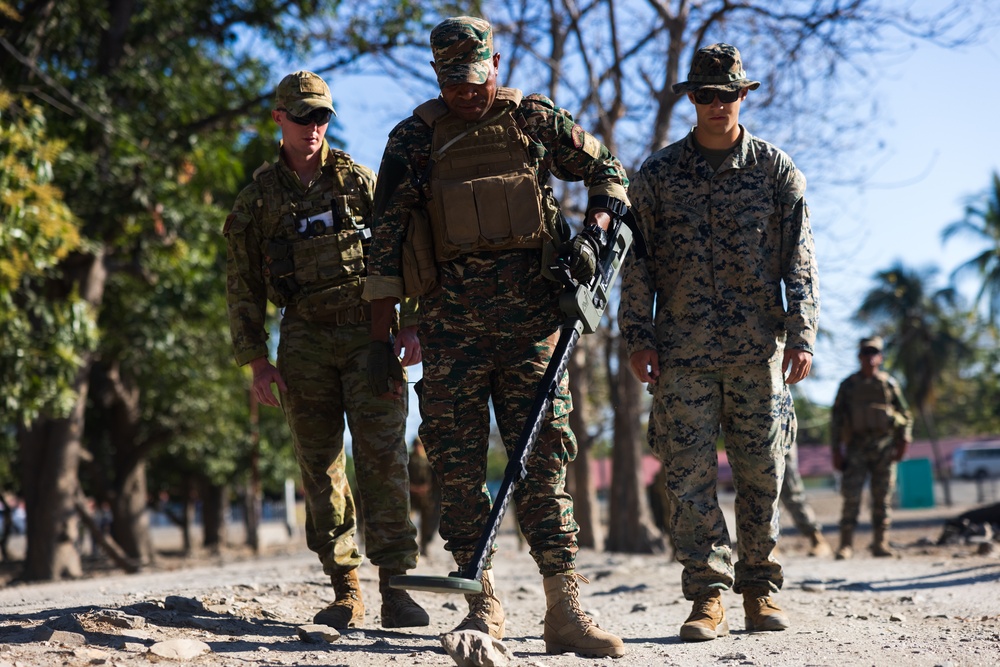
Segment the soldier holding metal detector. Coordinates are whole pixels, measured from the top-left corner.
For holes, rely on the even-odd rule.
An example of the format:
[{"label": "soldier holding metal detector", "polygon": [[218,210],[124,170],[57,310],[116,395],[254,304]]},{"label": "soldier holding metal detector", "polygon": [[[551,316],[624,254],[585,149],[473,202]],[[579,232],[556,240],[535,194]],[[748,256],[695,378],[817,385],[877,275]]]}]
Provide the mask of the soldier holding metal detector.
[{"label": "soldier holding metal detector", "polygon": [[[586,324],[577,316],[560,333],[560,323],[568,318],[560,308],[560,271],[581,294],[568,294],[569,306],[600,317],[606,289],[632,236],[618,231],[627,208],[626,175],[618,159],[548,98],[497,85],[500,54],[493,51],[491,24],[479,18],[459,17],[441,22],[429,36],[442,96],[421,105],[392,131],[382,160],[376,193],[372,255],[365,295],[374,305],[369,369],[373,392],[388,398],[402,393],[398,361],[391,351],[389,334],[394,304],[405,295],[421,295],[419,335],[424,353],[421,438],[442,487],[441,533],[460,570],[454,577],[398,577],[400,587],[466,593],[470,612],[456,630],[479,630],[501,640],[506,619],[493,585],[491,562],[496,531],[508,500],[513,496],[519,523],[543,578],[546,601],[544,637],[547,652],[617,657],[625,653],[621,639],[601,629],[580,609],[575,561],[578,529],[565,485],[566,465],[576,457],[577,444],[567,422],[571,405],[564,359]],[[586,182],[590,196],[584,231],[562,245],[558,206],[546,185],[552,173],[562,179]],[[486,480],[490,398],[511,464],[492,510]]]}]

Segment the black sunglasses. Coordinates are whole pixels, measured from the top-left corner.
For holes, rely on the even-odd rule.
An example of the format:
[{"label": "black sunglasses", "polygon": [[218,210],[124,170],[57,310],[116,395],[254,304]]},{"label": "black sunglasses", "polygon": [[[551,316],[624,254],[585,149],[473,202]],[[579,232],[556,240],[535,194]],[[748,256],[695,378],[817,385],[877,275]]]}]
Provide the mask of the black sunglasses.
[{"label": "black sunglasses", "polygon": [[723,90],[712,88],[701,88],[693,92],[694,99],[697,104],[706,105],[711,103],[717,95],[722,103],[730,103],[735,102],[739,97],[741,90]]},{"label": "black sunglasses", "polygon": [[328,109],[316,109],[305,116],[298,116],[294,115],[286,109],[281,109],[293,123],[303,126],[308,126],[314,122],[318,127],[328,123],[333,113]]},{"label": "black sunglasses", "polygon": [[865,347],[860,350],[860,354],[863,356],[871,356],[881,354],[881,350],[877,348],[871,347]]}]

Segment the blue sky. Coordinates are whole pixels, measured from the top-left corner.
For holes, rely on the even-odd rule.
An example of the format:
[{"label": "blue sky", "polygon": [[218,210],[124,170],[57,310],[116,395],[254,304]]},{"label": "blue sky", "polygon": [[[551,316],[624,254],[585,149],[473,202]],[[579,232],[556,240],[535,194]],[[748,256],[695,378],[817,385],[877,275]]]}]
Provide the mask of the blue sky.
[{"label": "blue sky", "polygon": [[[953,269],[982,248],[959,238],[942,245],[941,229],[961,217],[968,197],[984,192],[994,171],[1000,171],[1000,90],[994,74],[1000,70],[1000,34],[993,30],[973,46],[950,50],[927,44],[918,45],[910,56],[895,63],[875,80],[871,93],[879,96],[880,116],[872,121],[872,137],[884,142],[883,158],[864,187],[838,187],[825,182],[822,174],[806,174],[809,181],[808,199],[815,229],[823,303],[821,325],[832,337],[821,342],[816,356],[815,375],[800,386],[804,394],[818,403],[831,404],[839,381],[857,367],[855,341],[868,332],[852,323],[849,317],[872,284],[870,276],[900,259],[909,267],[939,266],[942,287]],[[338,135],[347,138],[347,149],[357,161],[377,169],[388,132],[401,118],[400,109],[411,108],[425,99],[426,90],[415,84],[403,89],[379,76],[338,76],[330,81],[338,113]],[[962,291],[972,296],[974,287],[967,283]],[[385,105],[386,96],[392,96],[395,104]]]}]

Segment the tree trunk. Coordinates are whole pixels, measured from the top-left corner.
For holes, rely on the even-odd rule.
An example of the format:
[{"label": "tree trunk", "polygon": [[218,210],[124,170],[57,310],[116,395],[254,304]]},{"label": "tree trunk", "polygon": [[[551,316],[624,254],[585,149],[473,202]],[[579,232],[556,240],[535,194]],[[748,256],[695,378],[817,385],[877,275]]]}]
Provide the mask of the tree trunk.
[{"label": "tree trunk", "polygon": [[226,515],[228,508],[228,487],[224,485],[216,485],[206,480],[203,485],[202,498],[202,517],[204,534],[203,545],[213,553],[218,553],[225,543],[226,523]]},{"label": "tree trunk", "polygon": [[628,355],[623,342],[619,339],[616,345],[618,372],[609,375],[612,390],[611,395],[614,412],[614,449],[610,498],[610,519],[606,547],[608,551],[635,553],[659,553],[665,550],[664,538],[653,524],[642,476],[642,458],[644,438],[640,435],[642,403],[641,385],[628,371],[629,366]]},{"label": "tree trunk", "polygon": [[112,505],[112,522],[111,533],[115,540],[132,560],[143,565],[152,564],[154,557],[147,504],[146,460],[141,460],[129,470],[120,472],[123,477],[116,485],[118,489]]},{"label": "tree trunk", "polygon": [[[80,490],[78,474],[82,450],[82,441],[92,355],[89,351],[80,351],[81,362],[71,386],[76,399],[67,417],[41,416],[31,424],[23,425],[18,431],[27,526],[26,531],[27,545],[23,577],[27,580],[53,580],[63,577],[78,577],[82,575],[81,559],[77,544],[79,525],[75,504]],[[51,284],[54,296],[76,293],[96,310],[102,301],[107,277],[103,249],[92,255],[73,254],[62,263],[62,279]]]},{"label": "tree trunk", "polygon": [[591,475],[591,452],[595,439],[588,430],[590,407],[588,400],[592,381],[590,368],[586,363],[587,358],[594,349],[590,338],[582,337],[571,357],[569,364],[570,387],[574,408],[569,417],[571,428],[578,442],[578,454],[576,460],[568,468],[567,486],[574,499],[574,515],[579,526],[578,543],[580,547],[596,549],[603,543],[595,489]]},{"label": "tree trunk", "polygon": [[258,402],[255,395],[251,390],[250,395],[250,422],[251,450],[250,473],[244,490],[244,508],[246,543],[255,553],[259,553],[260,545],[259,531],[262,511],[261,484],[259,466],[260,444]]}]

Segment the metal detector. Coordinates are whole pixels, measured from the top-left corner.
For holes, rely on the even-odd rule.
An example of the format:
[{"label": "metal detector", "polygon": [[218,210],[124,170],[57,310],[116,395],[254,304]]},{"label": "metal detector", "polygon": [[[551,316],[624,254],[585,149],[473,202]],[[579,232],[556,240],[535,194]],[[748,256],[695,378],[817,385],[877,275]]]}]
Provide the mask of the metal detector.
[{"label": "metal detector", "polygon": [[[470,562],[464,570],[444,576],[397,575],[390,578],[389,584],[392,588],[440,593],[478,594],[482,592],[481,576],[512,496],[515,484],[526,476],[526,463],[532,451],[573,350],[582,333],[594,333],[607,306],[610,292],[626,255],[634,240],[638,257],[646,255],[645,243],[631,213],[622,201],[611,198],[592,197],[591,208],[606,208],[612,212],[608,246],[599,260],[594,278],[586,285],[579,284],[570,277],[568,258],[560,257],[550,269],[566,284],[567,290],[560,298],[560,308],[568,316],[561,327],[558,341],[536,393],[532,407],[512,457],[509,461],[485,528]],[[608,201],[595,202],[596,198]]]}]

